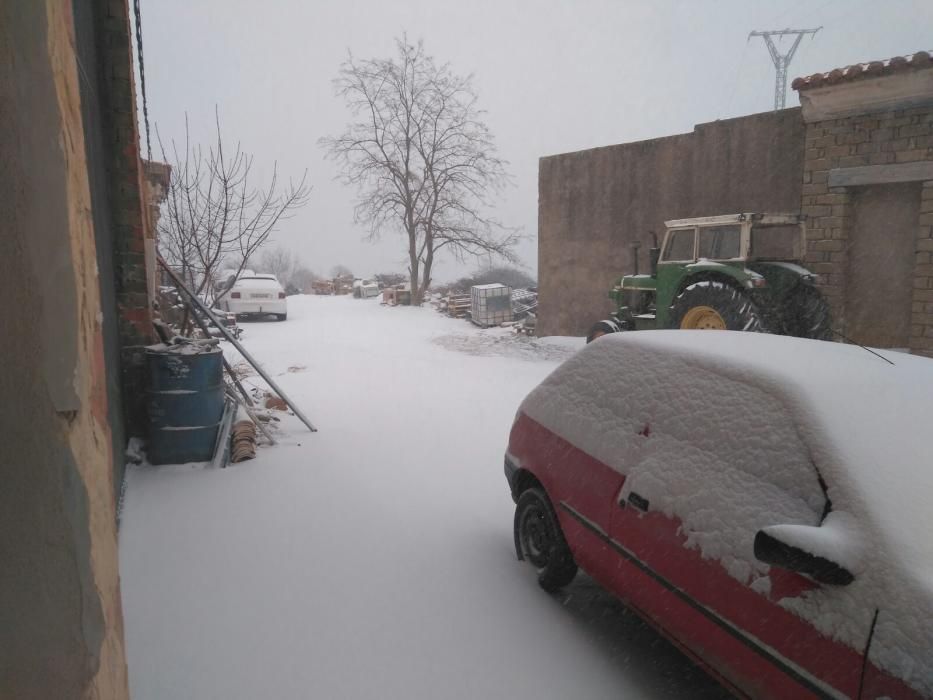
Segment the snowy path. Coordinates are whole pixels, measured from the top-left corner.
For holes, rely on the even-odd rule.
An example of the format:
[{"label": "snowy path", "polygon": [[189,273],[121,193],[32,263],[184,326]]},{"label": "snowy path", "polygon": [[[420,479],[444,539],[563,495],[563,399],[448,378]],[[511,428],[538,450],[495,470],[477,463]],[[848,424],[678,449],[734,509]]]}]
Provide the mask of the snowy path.
[{"label": "snowy path", "polygon": [[524,395],[582,340],[539,341],[476,328],[425,309],[389,308],[345,297],[292,297],[287,322],[246,324],[245,344],[301,406],[321,431],[313,436],[290,418],[278,447],[261,449],[259,459],[217,471],[191,466],[130,469],[120,537],[122,586],[131,689],[134,700],[264,698],[639,698],[725,697],[722,691],[663,640],[583,576],[558,597],[539,590],[532,572],[514,559],[511,526],[513,507],[502,471],[502,457],[514,411]]}]

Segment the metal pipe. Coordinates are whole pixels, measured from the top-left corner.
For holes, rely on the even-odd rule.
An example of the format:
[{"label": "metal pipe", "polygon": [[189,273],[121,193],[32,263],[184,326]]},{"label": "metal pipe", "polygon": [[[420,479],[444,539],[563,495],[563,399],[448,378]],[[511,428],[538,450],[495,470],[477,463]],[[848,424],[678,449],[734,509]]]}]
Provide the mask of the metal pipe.
[{"label": "metal pipe", "polygon": [[189,298],[218,328],[225,337],[243,356],[268,384],[285,402],[302,422],[308,427],[311,432],[318,432],[312,424],[266,372],[262,368],[258,363],[239,342],[213,314],[200,299],[195,296],[172,270],[159,254],[158,262],[178,286]]},{"label": "metal pipe", "polygon": [[221,421],[215,446],[215,450],[211,463],[212,468],[221,468],[226,466],[230,437],[231,428],[236,414],[236,402],[227,400],[225,404],[225,409]]},{"label": "metal pipe", "polygon": [[[224,367],[231,379],[238,389],[249,406],[254,405],[226,358],[222,354],[222,362]],[[195,313],[191,313],[199,327],[206,337],[211,337],[208,327],[203,320]],[[186,300],[186,311],[192,308],[190,301]]]}]

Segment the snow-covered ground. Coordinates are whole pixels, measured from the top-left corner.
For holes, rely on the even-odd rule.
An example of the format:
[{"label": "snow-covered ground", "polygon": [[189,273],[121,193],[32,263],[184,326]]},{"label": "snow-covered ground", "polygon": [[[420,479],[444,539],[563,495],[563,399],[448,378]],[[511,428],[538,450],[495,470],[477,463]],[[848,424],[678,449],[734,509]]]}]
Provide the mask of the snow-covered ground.
[{"label": "snow-covered ground", "polygon": [[481,330],[426,309],[380,307],[377,301],[335,297],[290,297],[289,321],[245,324],[244,343],[320,429],[312,435],[292,416],[284,420],[279,446],[261,448],[258,459],[215,471],[200,465],[130,468],[120,534],[121,575],[131,692],[134,700],[237,698],[725,698],[721,689],[623,606],[582,575],[563,593],[551,597],[538,588],[533,571],[515,560],[512,538],[513,507],[503,473],[503,454],[515,410],[528,391],[582,344],[582,339],[531,339],[500,329]]}]

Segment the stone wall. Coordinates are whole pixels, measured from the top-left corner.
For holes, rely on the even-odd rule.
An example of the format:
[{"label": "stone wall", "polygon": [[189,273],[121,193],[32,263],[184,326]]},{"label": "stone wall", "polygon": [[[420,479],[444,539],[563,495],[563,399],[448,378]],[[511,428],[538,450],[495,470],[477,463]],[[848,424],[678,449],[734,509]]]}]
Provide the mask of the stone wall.
[{"label": "stone wall", "polygon": [[[856,320],[851,310],[856,299],[871,293],[870,285],[882,286],[891,256],[906,255],[913,256],[911,279],[903,282],[913,287],[912,297],[903,301],[910,304],[909,338],[904,338],[912,352],[933,356],[933,167],[933,89],[924,104],[917,91],[918,78],[928,71],[933,86],[933,68],[922,69],[905,76],[901,73],[880,78],[821,86],[811,92],[804,86],[799,87],[807,123],[801,211],[808,215],[807,267],[818,274],[821,287],[832,304],[836,329],[856,341],[875,344],[875,337],[868,323]],[[895,250],[894,235],[881,224],[874,231],[877,260],[876,278],[856,273],[851,257],[858,198],[867,190],[894,186],[910,187],[908,196],[920,198],[912,204],[912,211],[919,211],[913,224],[914,246],[903,251]],[[886,108],[897,98],[897,80],[910,87],[911,106],[903,109],[872,109],[872,90],[884,92]],[[862,113],[853,114],[852,100],[846,98],[855,89],[861,89]],[[887,286],[899,283],[892,279]],[[891,309],[896,315],[903,310]]]},{"label": "stone wall", "polygon": [[804,125],[798,108],[698,125],[692,133],[541,158],[539,165],[538,269],[539,273],[539,334],[544,335],[584,335],[590,326],[613,309],[607,293],[620,275],[633,271],[630,243],[641,240],[641,272],[646,270],[650,230],[663,237],[664,221],[679,218],[755,211],[800,212],[801,185],[800,178],[804,154]]}]

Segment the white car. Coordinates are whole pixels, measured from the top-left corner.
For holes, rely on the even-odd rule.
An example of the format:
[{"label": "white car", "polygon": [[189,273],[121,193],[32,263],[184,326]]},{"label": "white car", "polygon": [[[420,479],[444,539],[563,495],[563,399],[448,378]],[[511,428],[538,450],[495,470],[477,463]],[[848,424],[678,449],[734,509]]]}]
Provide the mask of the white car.
[{"label": "white car", "polygon": [[241,276],[225,291],[218,298],[216,302],[217,306],[241,318],[249,316],[260,316],[273,315],[279,320],[285,320],[287,316],[287,303],[285,291],[275,276],[271,274],[254,273],[248,276]]},{"label": "white car", "polygon": [[366,279],[356,279],[353,284],[353,296],[357,298],[369,298],[378,296],[380,292],[379,286],[375,281]]}]

